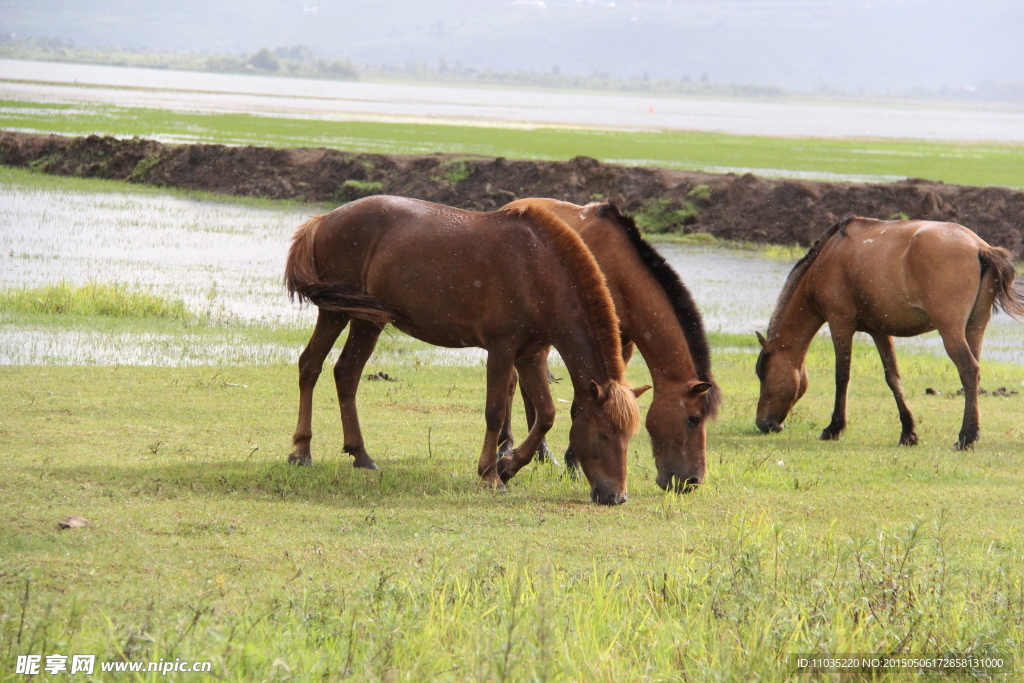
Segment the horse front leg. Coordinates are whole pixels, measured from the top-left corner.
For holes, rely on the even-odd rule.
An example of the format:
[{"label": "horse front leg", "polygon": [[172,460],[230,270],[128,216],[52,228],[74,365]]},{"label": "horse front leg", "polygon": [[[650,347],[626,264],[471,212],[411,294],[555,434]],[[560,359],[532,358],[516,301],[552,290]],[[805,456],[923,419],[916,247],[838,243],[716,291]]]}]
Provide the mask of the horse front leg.
[{"label": "horse front leg", "polygon": [[[528,428],[532,430],[536,420],[536,409],[531,398],[524,387],[521,392],[527,421]],[[539,462],[549,462],[556,467],[559,463],[553,452],[549,449],[543,436],[537,448],[536,455]],[[545,368],[545,375],[548,386],[555,380],[547,365],[547,361],[550,351],[550,347],[539,353]]]},{"label": "horse front leg", "polygon": [[883,367],[886,381],[894,396],[897,406],[902,427],[899,445],[915,445],[919,442],[915,429],[915,420],[906,402],[898,369],[892,337],[884,334],[871,334],[877,347]]},{"label": "horse front leg", "polygon": [[506,406],[505,409],[505,415],[498,438],[498,455],[499,457],[512,452],[514,445],[514,438],[512,426],[512,407],[518,384],[518,375],[514,369],[510,374]]},{"label": "horse front leg", "polygon": [[980,367],[977,359],[972,352],[962,331],[947,332],[941,328],[939,331],[944,343],[945,350],[957,368],[961,381],[965,399],[963,422],[955,448],[959,450],[965,450],[972,447],[979,438],[980,420],[978,401],[978,390],[980,379]]},{"label": "horse front leg", "polygon": [[347,340],[334,370],[334,375],[338,396],[344,435],[344,451],[354,456],[353,467],[376,470],[377,466],[365,449],[356,407],[356,393],[363,369],[374,349],[382,329],[375,324],[364,320],[354,320]]},{"label": "horse front leg", "polygon": [[504,425],[506,413],[510,410],[509,389],[509,379],[512,375],[514,364],[514,352],[507,350],[488,350],[487,367],[487,391],[485,411],[486,432],[478,466],[478,473],[484,485],[501,492],[507,492],[498,472],[497,450],[500,431]]},{"label": "horse front leg", "polygon": [[845,429],[846,423],[846,405],[851,363],[854,328],[843,323],[829,321],[829,325],[834,347],[836,359],[836,389],[834,410],[830,424],[823,430],[819,438],[823,440],[837,440]]},{"label": "horse front leg", "polygon": [[503,456],[498,462],[498,471],[503,482],[507,482],[523,467],[531,461],[547,433],[553,425],[555,417],[555,409],[548,383],[546,351],[515,362],[519,375],[520,383],[524,396],[532,406],[534,411],[534,420],[529,433],[520,446],[509,455]]},{"label": "horse front leg", "polygon": [[319,310],[315,328],[308,343],[299,358],[299,388],[300,392],[298,422],[293,438],[294,451],[288,457],[289,463],[301,466],[308,466],[312,464],[310,449],[313,392],[322,369],[323,363],[340,334],[348,322],[348,317],[341,314]]}]

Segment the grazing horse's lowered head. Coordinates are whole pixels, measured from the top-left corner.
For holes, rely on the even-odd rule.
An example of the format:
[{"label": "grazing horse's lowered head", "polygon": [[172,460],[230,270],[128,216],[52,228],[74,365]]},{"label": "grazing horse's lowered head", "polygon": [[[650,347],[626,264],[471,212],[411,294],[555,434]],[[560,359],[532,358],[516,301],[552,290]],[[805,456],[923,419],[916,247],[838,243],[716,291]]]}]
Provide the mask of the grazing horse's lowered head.
[{"label": "grazing horse's lowered head", "polygon": [[756,335],[761,347],[755,368],[755,372],[761,384],[755,423],[759,430],[764,434],[781,432],[784,428],[783,423],[792,408],[806,392],[808,385],[808,379],[803,356],[784,349],[772,350],[769,342],[758,331]]},{"label": "grazing horse's lowered head", "polygon": [[625,453],[629,440],[640,427],[640,413],[634,397],[644,390],[635,391],[614,380],[602,385],[591,380],[587,392],[577,392],[577,410],[572,422],[570,433],[570,443],[581,467],[591,485],[591,500],[601,504],[620,504],[626,501],[626,459],[610,459],[601,455],[608,451]]}]

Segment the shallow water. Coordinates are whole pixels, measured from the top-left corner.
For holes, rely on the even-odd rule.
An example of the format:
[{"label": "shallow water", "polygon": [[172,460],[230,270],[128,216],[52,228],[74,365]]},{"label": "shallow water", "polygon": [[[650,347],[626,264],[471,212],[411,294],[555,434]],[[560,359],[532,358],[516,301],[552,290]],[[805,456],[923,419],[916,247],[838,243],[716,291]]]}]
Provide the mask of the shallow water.
[{"label": "shallow water", "polygon": [[644,130],[684,129],[750,135],[806,137],[866,137],[965,140],[1024,141],[1024,110],[1013,106],[989,111],[971,107],[828,104],[676,98],[633,95],[537,92],[491,88],[448,87],[332,81],[7,60],[0,60],[0,98],[44,102],[81,102],[130,107],[147,107],[186,111],[227,112],[335,120],[387,120],[477,123],[489,125],[541,126],[576,126]]},{"label": "shallow water", "polygon": [[163,296],[181,298],[193,312],[209,313],[213,318],[293,324],[311,318],[309,312],[301,312],[288,304],[281,285],[287,246],[295,227],[307,217],[300,211],[275,211],[149,194],[100,194],[46,191],[0,186],[0,287],[33,286],[61,281],[126,283]]},{"label": "shallow water", "polygon": [[[262,209],[148,194],[67,192],[0,186],[0,288],[68,282],[125,283],[184,301],[191,311],[208,315],[215,321],[312,327],[316,309],[300,309],[288,301],[281,280],[288,243],[296,225],[306,219],[303,211]],[[0,319],[0,364],[93,364],[184,365],[295,362],[303,345],[257,342],[225,325],[197,333],[109,333],[89,331],[18,328]],[[657,246],[689,287],[710,332],[748,334],[765,329],[777,296],[794,260],[771,259],[754,252],[663,242]],[[394,364],[481,365],[486,357],[480,349],[444,349],[409,343],[398,350],[380,349],[376,361]],[[1024,327],[1000,313],[993,317],[986,337],[985,357],[1024,364]],[[943,355],[941,340],[935,333],[897,342],[898,348],[912,346]]]}]

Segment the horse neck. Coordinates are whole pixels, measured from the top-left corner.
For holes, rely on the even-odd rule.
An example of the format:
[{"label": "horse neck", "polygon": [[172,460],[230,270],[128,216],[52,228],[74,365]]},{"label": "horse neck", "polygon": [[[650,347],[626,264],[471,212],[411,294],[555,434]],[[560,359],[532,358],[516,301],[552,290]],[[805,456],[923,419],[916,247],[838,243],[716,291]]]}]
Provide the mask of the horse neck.
[{"label": "horse neck", "polygon": [[773,326],[773,330],[768,339],[773,353],[781,353],[799,360],[803,359],[814,337],[826,321],[811,303],[806,274],[783,311],[778,324]]},{"label": "horse neck", "polygon": [[622,310],[624,314],[621,322],[624,337],[633,341],[647,364],[656,393],[661,385],[687,383],[698,379],[697,370],[682,326],[673,307],[659,287],[658,292],[638,292],[632,295],[624,293]]},{"label": "horse neck", "polygon": [[602,349],[596,334],[591,330],[592,322],[578,308],[573,312],[564,312],[557,317],[557,324],[554,331],[554,345],[565,364],[577,392],[587,391],[591,379],[602,385],[610,380],[622,381],[622,377],[608,356],[610,350]]},{"label": "horse neck", "polygon": [[633,341],[644,359],[651,374],[656,394],[663,385],[690,383],[699,378],[689,344],[675,308],[663,286],[646,264],[622,228],[610,219],[589,221],[580,230],[581,235],[594,254],[604,274],[619,317],[623,339]]}]

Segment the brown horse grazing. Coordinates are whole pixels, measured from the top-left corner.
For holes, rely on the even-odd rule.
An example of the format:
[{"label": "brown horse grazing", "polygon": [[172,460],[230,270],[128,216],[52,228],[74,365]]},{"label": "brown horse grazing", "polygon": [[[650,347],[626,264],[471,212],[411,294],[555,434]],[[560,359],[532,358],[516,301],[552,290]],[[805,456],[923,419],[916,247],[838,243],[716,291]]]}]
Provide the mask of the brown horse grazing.
[{"label": "brown horse grazing", "polygon": [[[543,208],[549,210],[578,232],[594,256],[604,275],[619,317],[624,361],[628,363],[635,345],[647,363],[654,385],[654,397],[646,419],[657,471],[657,484],[664,490],[688,491],[704,480],[706,472],[706,422],[716,415],[722,395],[712,376],[709,349],[700,314],[688,291],[672,268],[642,237],[633,220],[612,204],[606,203],[582,206],[550,199],[522,199],[506,205],[506,209]],[[511,441],[511,425],[507,419],[505,435]],[[572,465],[572,451],[566,455],[567,465]]]},{"label": "brown horse grazing", "polygon": [[883,221],[849,216],[823,234],[791,271],[770,320],[767,339],[757,334],[762,347],[755,370],[761,385],[755,425],[764,433],[781,431],[783,420],[808,387],[804,359],[811,340],[824,323],[828,322],[836,354],[836,398],[832,420],[819,437],[824,440],[836,440],[845,427],[852,340],[856,331],[865,331],[873,337],[883,364],[886,380],[895,397],[902,425],[901,445],[917,444],[914,419],[905,402],[891,336],[914,336],[937,329],[947,353],[958,369],[965,397],[965,411],[957,446],[960,450],[972,446],[978,438],[979,424],[978,402],[979,368],[982,340],[994,303],[1017,319],[1024,317],[1024,292],[1014,287],[1015,269],[1008,250],[990,246],[973,232],[958,224],[922,221]]},{"label": "brown horse grazing", "polygon": [[626,456],[628,442],[639,426],[639,412],[633,392],[625,385],[618,326],[611,299],[599,269],[580,238],[555,216],[541,209],[476,213],[400,197],[372,196],[348,204],[300,226],[292,242],[284,278],[289,292],[320,307],[316,328],[300,359],[300,410],[291,463],[310,464],[312,392],[328,352],[350,319],[352,328],[334,371],[345,438],[344,450],[354,456],[354,467],[377,468],[365,450],[356,412],[355,394],[362,369],[387,322],[419,340],[444,347],[483,347],[487,352],[486,435],[477,471],[486,484],[504,491],[497,465],[498,432],[503,422],[509,378],[515,368],[538,413],[534,427],[505,469],[506,479],[529,461],[556,416],[547,384],[546,349],[552,345],[559,350],[571,375],[580,411],[570,430],[570,441],[592,486],[591,498],[601,504],[620,504],[626,501]]}]

